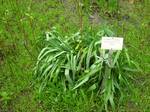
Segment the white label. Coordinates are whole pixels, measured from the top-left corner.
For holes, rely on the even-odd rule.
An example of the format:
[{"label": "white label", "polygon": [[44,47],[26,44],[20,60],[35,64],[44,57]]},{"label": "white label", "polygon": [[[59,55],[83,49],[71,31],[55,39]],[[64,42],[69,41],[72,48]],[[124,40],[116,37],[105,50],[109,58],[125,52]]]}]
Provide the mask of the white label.
[{"label": "white label", "polygon": [[117,37],[102,37],[102,40],[101,49],[105,49],[114,50],[122,50],[123,46],[123,38]]}]

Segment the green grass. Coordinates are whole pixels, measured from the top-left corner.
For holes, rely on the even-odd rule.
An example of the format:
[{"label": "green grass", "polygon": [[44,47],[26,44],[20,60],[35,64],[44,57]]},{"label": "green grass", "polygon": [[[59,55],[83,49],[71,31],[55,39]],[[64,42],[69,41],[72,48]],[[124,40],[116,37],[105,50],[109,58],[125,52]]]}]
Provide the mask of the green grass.
[{"label": "green grass", "polygon": [[[33,70],[39,51],[40,51],[39,47],[44,45],[39,44],[37,40],[46,32],[50,30],[53,26],[56,26],[59,32],[63,35],[70,35],[73,33],[78,32],[81,26],[81,16],[78,11],[72,12],[72,5],[74,4],[72,0],[66,5],[61,3],[56,0],[52,1],[45,0],[45,1],[38,0],[38,2],[35,0],[20,0],[22,1],[14,0],[0,0],[0,17],[1,15],[0,22],[0,74],[0,111],[5,112],[10,112],[8,111],[17,112],[43,112],[47,111],[58,112],[65,111],[72,112],[80,112],[99,111],[101,103],[100,99],[94,99],[94,97],[86,96],[82,90],[77,93],[73,93],[69,91],[65,93],[62,92],[62,85],[53,86],[52,84],[48,85],[48,89],[43,92],[43,94],[39,94],[38,88],[40,84],[33,85]],[[119,36],[123,36],[125,39],[125,43],[130,55],[132,60],[138,62],[143,71],[137,74],[133,74],[134,79],[132,82],[133,90],[133,94],[129,93],[125,96],[124,102],[117,110],[121,111],[134,112],[141,111],[148,112],[150,109],[150,88],[149,86],[150,82],[149,78],[150,68],[150,56],[149,52],[150,48],[149,31],[149,0],[144,0],[145,3],[141,3],[129,4],[124,6],[120,9],[121,13],[119,18],[123,18],[118,22],[115,18],[103,17],[107,25]],[[83,15],[82,23],[84,28],[90,28],[94,31],[97,32],[99,29],[97,24],[91,26],[88,17],[87,13]],[[126,19],[125,15],[129,15],[129,19]]]}]

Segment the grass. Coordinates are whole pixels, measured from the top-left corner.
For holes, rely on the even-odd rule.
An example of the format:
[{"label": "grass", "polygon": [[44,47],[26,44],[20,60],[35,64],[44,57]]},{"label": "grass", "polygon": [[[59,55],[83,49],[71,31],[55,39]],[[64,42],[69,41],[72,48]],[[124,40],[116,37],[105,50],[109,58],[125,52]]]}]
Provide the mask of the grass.
[{"label": "grass", "polygon": [[[56,26],[59,32],[63,35],[70,35],[76,32],[80,29],[80,16],[74,12],[70,11],[72,7],[73,2],[68,3],[67,8],[61,3],[56,0],[52,1],[47,0],[38,2],[34,0],[28,0],[30,1],[23,0],[19,1],[15,0],[12,1],[8,0],[0,0],[1,7],[0,8],[0,14],[1,18],[0,27],[0,70],[0,111],[12,111],[19,112],[23,111],[28,112],[37,112],[50,111],[54,112],[69,111],[69,112],[73,111],[77,112],[98,111],[100,108],[101,101],[98,99],[94,99],[91,95],[91,97],[86,96],[81,90],[78,94],[69,91],[65,93],[62,92],[61,84],[57,86],[54,86],[51,84],[48,85],[49,89],[45,90],[43,94],[39,94],[38,90],[39,86],[37,83],[35,87],[32,84],[32,71],[38,54],[40,50],[37,46],[43,46],[36,41],[43,33],[47,31],[49,32],[52,27]],[[133,92],[135,94],[128,93],[125,98],[124,102],[119,109],[119,111],[126,111],[130,112],[143,111],[148,112],[150,107],[150,100],[149,96],[150,90],[149,86],[150,82],[149,77],[150,70],[149,45],[149,2],[148,0],[144,0],[144,3],[140,3],[130,4],[123,6],[122,5],[120,9],[121,13],[119,18],[124,18],[119,21],[114,18],[104,17],[107,22],[106,23],[118,36],[122,36],[125,38],[125,42],[128,49],[129,54],[134,61],[138,62],[143,71],[140,73],[133,75],[134,79],[133,84],[134,87]],[[90,28],[96,32],[100,29],[96,25],[91,27],[88,18],[87,14],[83,14],[83,28]]]}]

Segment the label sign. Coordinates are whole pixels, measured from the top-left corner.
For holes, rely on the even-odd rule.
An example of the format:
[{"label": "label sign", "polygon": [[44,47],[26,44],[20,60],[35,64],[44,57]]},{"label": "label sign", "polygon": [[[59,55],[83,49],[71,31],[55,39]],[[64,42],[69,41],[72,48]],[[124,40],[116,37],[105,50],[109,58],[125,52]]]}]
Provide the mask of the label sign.
[{"label": "label sign", "polygon": [[101,49],[116,50],[122,50],[123,46],[123,38],[119,37],[102,37],[102,40]]}]

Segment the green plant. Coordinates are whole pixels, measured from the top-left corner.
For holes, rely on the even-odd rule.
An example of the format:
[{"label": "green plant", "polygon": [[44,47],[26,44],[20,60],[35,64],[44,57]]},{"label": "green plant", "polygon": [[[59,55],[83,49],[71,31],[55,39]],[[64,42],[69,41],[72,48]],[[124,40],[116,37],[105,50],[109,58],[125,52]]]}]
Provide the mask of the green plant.
[{"label": "green plant", "polygon": [[80,87],[86,88],[90,91],[96,90],[99,95],[101,93],[104,104],[106,110],[108,110],[107,107],[110,103],[114,111],[115,105],[114,98],[116,94],[122,96],[125,88],[130,87],[128,80],[129,75],[128,71],[135,71],[134,67],[137,65],[132,61],[130,59],[126,48],[122,51],[115,51],[110,55],[110,51],[100,49],[101,39],[99,39],[103,36],[112,36],[115,34],[107,28],[103,29],[94,36],[91,32],[83,32],[81,36],[80,32],[74,34],[70,37],[64,38],[57,32],[55,28],[50,32],[46,32],[45,47],[41,51],[38,58],[35,69],[35,75],[38,80],[42,82],[40,89],[40,92],[47,85],[49,81],[56,83],[61,82],[64,86],[64,90],[69,89],[75,90]]},{"label": "green plant", "polygon": [[118,0],[97,0],[98,3],[100,7],[104,10],[108,11],[112,13],[116,12],[118,8]]},{"label": "green plant", "polygon": [[96,0],[92,2],[92,1],[83,0],[83,5],[86,12],[89,13],[91,10],[92,12],[99,11],[105,13],[110,13],[112,15],[116,14],[118,11],[119,5],[119,1],[117,0]]},{"label": "green plant", "polygon": [[4,92],[0,92],[0,102],[1,100],[4,104],[5,105],[9,104],[8,103],[11,99],[10,94],[7,94],[9,93],[2,91]]}]

